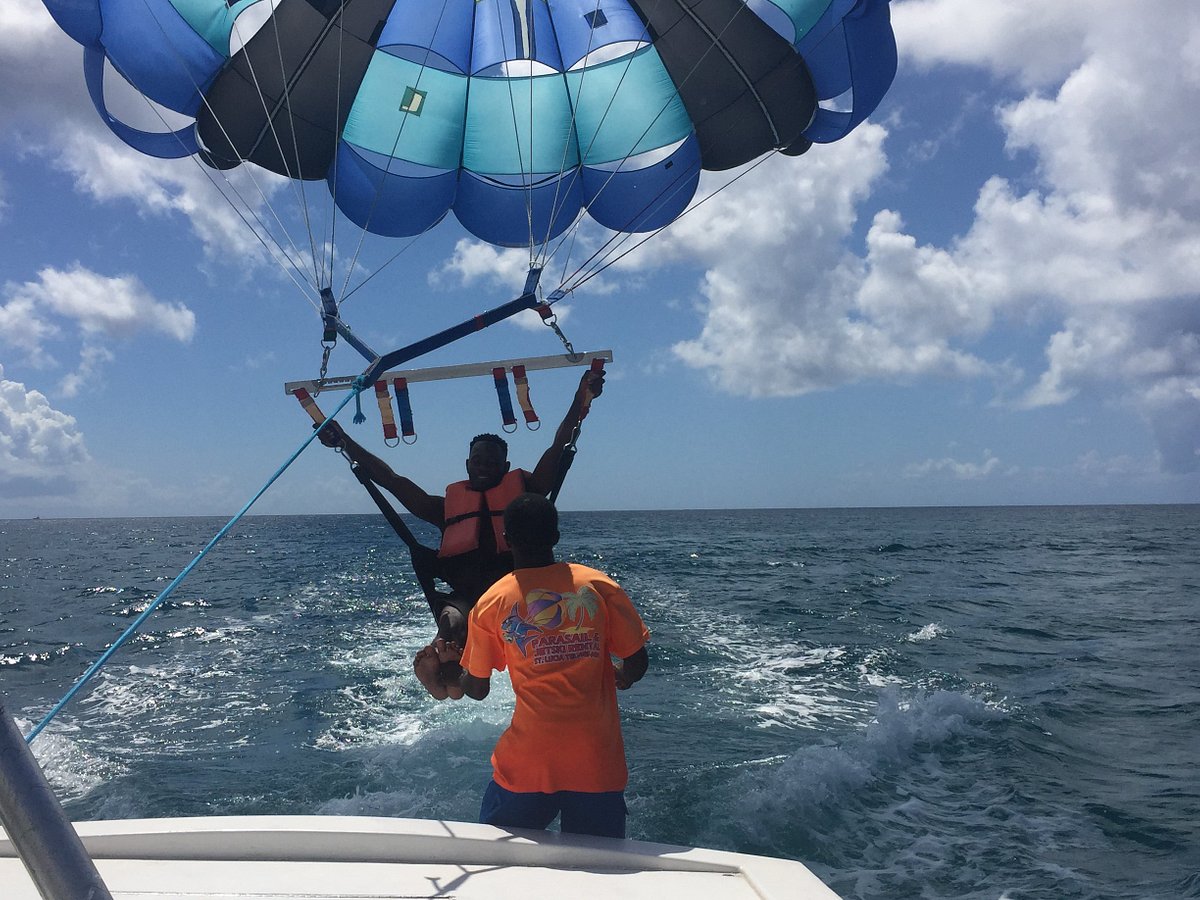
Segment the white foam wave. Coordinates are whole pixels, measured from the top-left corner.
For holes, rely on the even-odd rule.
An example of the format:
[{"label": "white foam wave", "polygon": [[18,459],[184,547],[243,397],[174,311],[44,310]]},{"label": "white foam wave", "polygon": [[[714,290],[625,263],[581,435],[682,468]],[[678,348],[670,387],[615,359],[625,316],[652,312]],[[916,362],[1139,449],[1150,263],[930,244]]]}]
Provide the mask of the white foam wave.
[{"label": "white foam wave", "polygon": [[968,695],[943,691],[903,698],[897,690],[883,692],[871,723],[839,745],[806,746],[784,760],[744,773],[727,786],[735,826],[749,835],[754,842],[772,846],[773,832],[782,822],[790,826],[792,833],[809,828],[819,829],[823,816],[839,814],[867,794],[877,779],[912,762],[915,747],[936,754],[938,747],[1005,714],[998,708]]},{"label": "white foam wave", "polygon": [[929,623],[917,631],[910,633],[904,639],[909,642],[920,642],[929,641],[950,633],[949,629],[944,627],[938,623]]},{"label": "white foam wave", "polygon": [[[108,780],[123,775],[127,770],[121,762],[89,749],[82,741],[83,733],[76,725],[56,722],[41,733],[31,744],[31,748],[48,781],[61,801],[68,802],[85,796]],[[32,730],[33,722],[17,717],[16,722],[23,734]]]}]

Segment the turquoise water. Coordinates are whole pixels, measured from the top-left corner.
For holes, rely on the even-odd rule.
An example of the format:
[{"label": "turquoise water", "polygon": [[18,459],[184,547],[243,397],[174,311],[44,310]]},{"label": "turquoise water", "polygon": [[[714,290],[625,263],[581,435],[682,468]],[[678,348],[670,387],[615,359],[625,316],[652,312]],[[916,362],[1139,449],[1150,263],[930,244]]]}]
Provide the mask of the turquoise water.
[{"label": "turquoise water", "polygon": [[[846,898],[1200,898],[1200,507],[1132,507],[567,513],[561,555],[608,570],[627,588],[653,631],[650,674],[621,700],[632,777],[628,789],[631,837],[798,858]],[[73,818],[275,813],[367,814],[474,820],[493,742],[507,722],[513,695],[501,675],[485,703],[431,701],[410,676],[410,658],[433,632],[400,544],[376,516],[251,518],[237,528],[33,745]],[[212,518],[0,521],[0,690],[28,729],[224,523]]]}]

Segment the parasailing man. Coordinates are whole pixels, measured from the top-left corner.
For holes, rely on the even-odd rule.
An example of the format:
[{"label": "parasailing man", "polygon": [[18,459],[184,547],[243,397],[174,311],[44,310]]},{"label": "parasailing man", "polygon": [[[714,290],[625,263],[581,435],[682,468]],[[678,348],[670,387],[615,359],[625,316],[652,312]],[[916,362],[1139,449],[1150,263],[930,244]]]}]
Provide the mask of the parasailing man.
[{"label": "parasailing man", "polygon": [[502,515],[507,503],[524,492],[548,496],[560,484],[562,453],[592,400],[603,392],[604,370],[585,371],[569,407],[550,444],[531,472],[512,468],[507,456],[507,443],[496,434],[481,434],[472,438],[465,463],[467,479],[449,484],[442,495],[430,494],[350,438],[336,421],[331,422],[318,434],[323,445],[341,450],[369,480],[390,492],[413,515],[439,528],[441,535],[434,572],[452,591],[426,595],[436,619],[439,638],[464,646],[468,616],[476,601],[494,582],[513,570],[513,555],[504,537]]}]

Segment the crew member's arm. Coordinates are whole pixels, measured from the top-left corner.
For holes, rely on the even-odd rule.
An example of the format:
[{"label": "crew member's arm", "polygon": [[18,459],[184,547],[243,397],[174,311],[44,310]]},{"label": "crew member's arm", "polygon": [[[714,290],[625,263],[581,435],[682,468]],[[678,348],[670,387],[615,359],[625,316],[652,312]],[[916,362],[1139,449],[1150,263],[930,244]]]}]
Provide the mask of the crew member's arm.
[{"label": "crew member's arm", "polygon": [[589,369],[582,377],[571,404],[564,418],[559,426],[549,447],[543,454],[527,481],[526,489],[531,492],[546,495],[552,490],[557,474],[562,450],[570,441],[574,429],[578,423],[585,408],[585,404],[602,393],[604,380],[603,370],[594,372]]},{"label": "crew member's arm", "polygon": [[475,700],[482,700],[486,698],[490,690],[490,678],[478,678],[463,669],[460,679],[459,685],[465,695],[470,697]]},{"label": "crew member's arm", "polygon": [[627,689],[642,678],[648,669],[649,659],[646,648],[644,646],[630,656],[625,658],[614,664],[617,688],[623,690]]},{"label": "crew member's arm", "polygon": [[358,465],[370,480],[390,491],[408,511],[419,518],[440,528],[444,525],[444,497],[429,494],[409,479],[396,473],[384,462],[364,448],[347,435],[338,422],[332,420],[317,436],[326,447],[342,449],[353,463]]}]

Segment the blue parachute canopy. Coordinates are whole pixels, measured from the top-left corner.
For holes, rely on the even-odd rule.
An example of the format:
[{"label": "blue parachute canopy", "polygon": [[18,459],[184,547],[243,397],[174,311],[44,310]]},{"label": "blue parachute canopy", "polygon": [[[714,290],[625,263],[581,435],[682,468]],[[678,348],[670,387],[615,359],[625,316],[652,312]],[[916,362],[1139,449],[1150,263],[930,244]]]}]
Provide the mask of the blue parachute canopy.
[{"label": "blue parachute canopy", "polygon": [[[648,232],[670,223],[688,206],[702,170],[732,169],[774,150],[797,156],[813,142],[837,141],[873,111],[893,79],[897,56],[885,0],[275,0],[43,0],[61,28],[86,47],[90,93],[106,122],[127,143],[155,156],[198,155],[207,165],[225,169],[247,161],[293,179],[326,180],[340,212],[365,230],[394,237],[420,234],[452,210],[466,230],[490,243],[512,246],[540,243],[559,235],[584,212],[615,232]],[[107,113],[102,84],[105,60],[145,97],[196,120],[176,133],[148,134],[128,127]]]}]

